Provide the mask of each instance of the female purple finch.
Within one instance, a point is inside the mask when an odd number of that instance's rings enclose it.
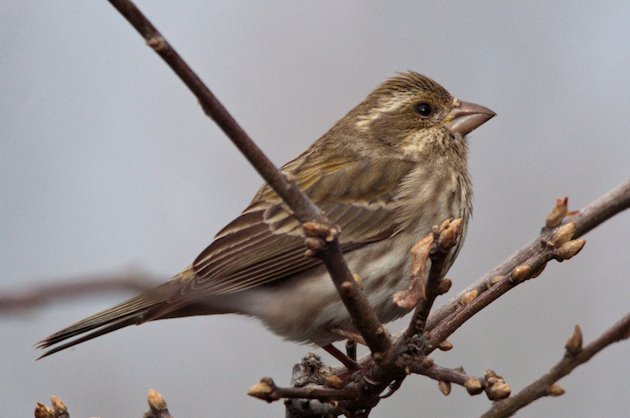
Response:
[[[482,106],[457,100],[433,80],[414,72],[406,72],[387,80],[298,157],[285,165],[283,169],[341,231],[340,244],[350,269],[362,278],[364,291],[381,322],[388,322],[409,312],[392,301],[394,294],[407,288],[411,261],[410,250],[416,241],[447,218],[462,218],[464,234],[447,259],[443,273],[450,267],[461,245],[471,211],[472,188],[467,167],[467,146],[465,135],[493,117],[495,113]],[[218,233],[213,241],[185,270],[163,285],[80,321],[44,339],[38,347],[48,347],[81,334],[87,334],[46,351],[45,356],[129,325],[160,319],[197,315],[236,313],[259,318],[268,328],[287,339],[324,346],[343,338],[344,331],[354,331],[351,319],[322,263],[316,258],[305,255],[304,234],[300,223],[276,194],[265,184],[245,210]]]

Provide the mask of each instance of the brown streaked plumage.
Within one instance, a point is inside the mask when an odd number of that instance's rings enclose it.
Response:
[[[382,322],[387,322],[408,312],[393,303],[392,296],[407,286],[411,246],[434,225],[447,218],[463,217],[465,228],[472,209],[472,190],[466,163],[467,148],[465,135],[495,115],[490,109],[457,100],[433,80],[414,72],[406,72],[386,81],[298,157],[282,167],[341,230],[340,242],[350,269],[362,276],[365,292]],[[322,264],[316,259],[305,256],[301,225],[269,186],[263,186],[243,213],[221,230],[212,242],[187,269],[159,287],[81,321],[48,337],[38,344],[40,348],[51,346],[78,335],[87,334],[51,349],[44,356],[123,327],[152,320],[204,314],[239,313],[259,318],[273,331],[291,340],[325,345],[342,338],[335,329],[353,330],[351,320]],[[449,268],[459,249],[454,248],[444,272]]]

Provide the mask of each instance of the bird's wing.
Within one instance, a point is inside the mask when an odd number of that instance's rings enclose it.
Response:
[[[44,353],[43,357],[120,328],[155,319],[204,313],[208,313],[207,306],[201,306],[197,312],[194,308],[202,295],[234,293],[267,283],[316,266],[320,262],[315,258],[306,256],[301,225],[269,187],[263,187],[250,205],[241,215],[219,232],[210,246],[200,254],[191,267],[157,288],[76,323],[48,337],[39,343],[40,348],[51,346],[72,337],[92,331],[86,335],[58,346]],[[371,160],[329,162],[327,166],[320,169],[302,168],[296,177],[298,184],[342,231],[340,238],[342,250],[348,252],[374,241],[385,239],[395,233],[396,229],[393,213],[396,207],[395,194],[401,182],[413,167],[410,162],[382,159]],[[339,179],[357,179],[353,185]]]
[[[259,192],[249,207],[238,217],[217,234],[214,241],[197,257],[192,266],[196,277],[186,283],[187,289],[182,289],[176,298],[179,302],[194,290],[194,294],[225,294],[238,292],[277,280],[313,267],[321,263],[315,258],[305,256],[304,238],[301,224],[269,187],[265,186]],[[390,237],[396,229],[393,213],[396,204],[394,196],[402,180],[414,166],[411,162],[392,159],[381,158],[372,160],[348,161],[331,161],[324,167],[312,168],[302,167],[296,178],[299,186],[324,212],[330,221],[341,228],[340,240],[342,251],[348,252],[370,243]],[[357,180],[348,183],[348,178]]]

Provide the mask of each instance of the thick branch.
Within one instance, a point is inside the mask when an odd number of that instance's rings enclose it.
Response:
[[[341,298],[348,310],[357,329],[362,335],[378,363],[388,362],[391,357],[391,342],[364,295],[353,280],[339,247],[334,226],[322,215],[320,210],[295,184],[287,179],[273,164],[240,126],[227,110],[153,25],[131,1],[123,0],[110,0],[111,3],[145,39],[154,50],[180,78],[198,99],[206,114],[212,118],[243,154],[270,186],[292,210],[303,225],[308,222],[320,224],[322,230],[328,230],[326,234],[320,237],[325,246],[324,250],[317,253],[325,265],[339,292]],[[325,238],[333,236],[330,240]]]
[[[568,343],[564,357],[547,373],[526,387],[514,396],[494,404],[482,417],[489,418],[507,417],[512,415],[517,411],[525,406],[542,397],[554,394],[550,390],[553,384],[563,377],[567,375],[574,369],[580,365],[588,361],[596,354],[609,345],[630,338],[630,313],[607,330],[598,338],[582,349],[579,345],[570,348]]]

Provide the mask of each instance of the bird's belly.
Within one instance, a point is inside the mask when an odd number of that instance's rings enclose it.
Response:
[[[332,329],[354,330],[350,316],[342,302],[324,266],[320,266],[274,285],[256,288],[243,293],[238,311],[260,319],[274,332],[290,340],[322,346],[343,339]],[[350,253],[345,257],[351,271],[359,274],[365,294],[380,320],[385,323],[406,314],[409,310],[398,307],[393,301],[393,294],[408,287],[410,256],[409,250],[415,242],[415,237],[399,234],[396,238],[372,244]]]

